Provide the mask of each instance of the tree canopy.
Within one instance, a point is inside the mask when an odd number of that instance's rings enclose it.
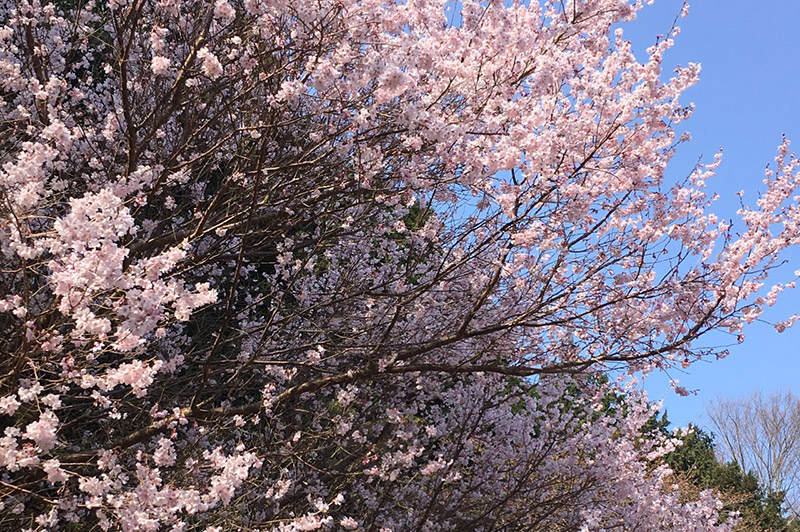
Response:
[[[731,522],[710,489],[683,500],[662,457],[674,446],[670,436],[646,427],[654,409],[626,375],[685,365],[720,352],[697,343],[706,333],[720,329],[736,336],[790,285],[767,279],[782,250],[800,243],[800,212],[795,201],[798,162],[783,142],[756,205],[743,207],[735,226],[712,214],[714,195],[705,190],[722,157],[698,166],[682,182],[668,182],[664,170],[683,138],[674,129],[692,113],[680,94],[698,80],[699,65],[688,64],[666,80],[661,61],[678,31],[675,27],[638,61],[619,24],[633,20],[644,2],[621,0],[472,1],[278,0],[0,0],[0,424],[0,526],[10,529],[163,530],[573,531],[578,530],[729,530]]]
[[[696,497],[698,491],[713,489],[727,512],[735,512],[741,517],[734,530],[739,531],[789,532],[800,530],[800,526],[784,508],[784,493],[771,490],[761,482],[753,472],[745,472],[736,461],[725,462],[716,457],[714,439],[709,433],[691,426],[689,430],[680,434],[681,444],[662,459],[674,473],[684,497],[689,498]],[[659,425],[665,427],[666,416]]]

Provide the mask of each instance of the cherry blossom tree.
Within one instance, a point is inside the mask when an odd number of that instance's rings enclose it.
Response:
[[[692,113],[679,95],[698,79],[699,65],[689,64],[665,81],[661,60],[679,29],[675,27],[638,62],[618,25],[634,19],[642,1],[592,0],[529,2],[322,0],[109,0],[0,0],[0,197],[0,423],[0,524],[21,529],[188,530],[726,530],[729,522],[710,492],[682,502],[666,467],[652,465],[676,442],[643,429],[653,410],[633,385],[599,378],[610,371],[622,376],[682,365],[722,352],[696,347],[696,340],[714,329],[738,334],[792,283],[765,284],[782,250],[800,242],[795,194],[797,162],[784,141],[756,206],[742,208],[738,230],[710,213],[714,197],[704,190],[721,159],[697,167],[682,183],[669,183],[663,173],[679,142],[674,127]],[[627,393],[626,408],[607,408],[607,396]]]

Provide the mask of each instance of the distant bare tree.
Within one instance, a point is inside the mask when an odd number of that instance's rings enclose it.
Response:
[[[707,406],[707,413],[717,438],[718,449],[725,459],[733,460],[746,471],[752,471],[770,492],[785,492],[788,509],[794,516],[800,515],[800,399],[790,391],[777,392],[766,397],[758,391],[749,396],[736,399],[719,399]]]

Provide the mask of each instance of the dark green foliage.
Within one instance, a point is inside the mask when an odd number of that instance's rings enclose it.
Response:
[[[409,231],[417,230],[423,227],[431,215],[432,211],[429,207],[422,206],[419,202],[415,202],[409,209],[408,213],[404,216],[402,220]]]
[[[780,493],[767,493],[752,473],[744,472],[735,462],[721,463],[715,455],[713,447],[713,436],[696,427],[692,432],[682,436],[683,444],[664,458],[665,462],[685,484],[682,488],[685,496],[707,489],[715,490],[725,505],[722,513],[737,512],[741,515],[741,522],[736,529],[741,531],[782,532],[793,532],[800,531],[800,525],[795,521],[784,517],[782,510],[784,495]],[[665,414],[659,419],[654,416],[652,423],[654,428],[665,430],[668,423]]]

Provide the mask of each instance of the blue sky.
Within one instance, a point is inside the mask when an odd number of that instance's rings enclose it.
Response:
[[[723,218],[734,218],[739,204],[735,193],[744,189],[746,203],[754,203],[763,187],[764,167],[774,159],[783,133],[793,142],[793,151],[800,153],[800,3],[796,0],[773,0],[757,2],[750,0],[694,0],[688,18],[678,20],[682,32],[665,59],[667,66],[697,62],[702,63],[701,82],[685,93],[684,102],[694,102],[697,107],[693,117],[681,126],[694,137],[690,143],[682,145],[668,172],[677,179],[687,175],[701,155],[709,162],[720,146],[724,149],[724,163],[708,188],[722,195],[715,210]],[[788,388],[800,393],[800,325],[781,334],[776,333],[769,323],[755,323],[746,333],[744,344],[730,346],[730,356],[725,359],[697,363],[683,373],[677,371],[648,377],[644,383],[652,400],[662,398],[670,418],[677,427],[692,423],[704,426],[705,403],[717,397],[739,397],[759,389],[766,392]],[[653,44],[656,35],[666,33],[683,4],[682,0],[657,0],[653,6],[646,6],[634,23],[623,26],[627,39],[633,42],[640,59],[644,58],[644,49]],[[800,313],[800,289],[784,294],[783,300],[764,314],[765,320],[775,321],[794,313]],[[786,255],[788,263],[780,272],[783,280],[790,280],[794,271],[800,268],[799,251]],[[668,388],[670,376],[697,394],[680,398]],[[726,335],[708,337],[702,345],[722,345],[730,341]],[[665,70],[665,79],[672,71]]]

